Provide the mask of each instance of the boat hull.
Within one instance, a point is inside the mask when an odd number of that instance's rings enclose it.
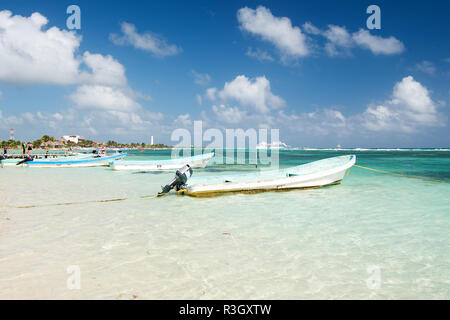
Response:
[[[6,167],[15,167],[19,161],[23,160],[21,159],[6,159],[1,161],[0,162],[0,166],[1,168]]]
[[[63,160],[57,161],[48,160],[33,161],[25,163],[19,166],[25,166],[35,168],[58,168],[81,167],[89,167],[104,166],[108,166],[110,161],[113,160],[122,158],[126,156],[126,152],[121,154],[118,154],[109,156],[105,156],[96,158],[94,157],[86,159]]]
[[[351,156],[347,162],[341,165],[311,173],[280,177],[269,179],[265,178],[263,173],[258,179],[239,182],[227,182],[212,184],[197,184],[189,185],[185,190],[181,190],[179,193],[195,197],[208,197],[232,193],[255,193],[271,191],[285,191],[295,189],[302,189],[317,188],[331,185],[338,184],[342,181],[347,171],[355,164],[356,156]],[[289,171],[283,170],[283,174]]]
[[[170,170],[174,170],[178,169],[187,164],[188,164],[193,168],[204,168],[214,155],[213,153],[198,156],[182,158],[174,159],[170,160],[152,161],[114,161],[109,164],[113,170],[130,170],[147,171]]]
[[[88,155],[80,154],[82,155],[72,156],[60,156],[52,158],[44,158],[44,155],[42,155],[43,158],[35,161],[59,161],[78,160],[92,158],[92,155]],[[0,161],[0,167],[11,167],[22,166],[26,166],[25,164],[19,165],[16,164],[24,159],[22,158],[14,158],[12,159],[5,159]]]

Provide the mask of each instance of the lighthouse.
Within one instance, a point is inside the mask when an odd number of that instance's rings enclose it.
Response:
[[[151,136],[151,143],[149,144],[154,145],[154,138],[155,137]]]
[[[14,140],[13,141],[15,140],[14,129],[15,128],[10,128],[10,140]]]

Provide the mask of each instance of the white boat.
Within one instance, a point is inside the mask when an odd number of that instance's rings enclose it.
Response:
[[[214,153],[213,152],[190,157],[179,158],[164,160],[153,160],[131,161],[113,161],[109,163],[110,167],[114,170],[142,170],[146,171],[161,170],[171,170],[178,169],[187,164],[193,168],[204,168],[210,160],[210,159],[214,157]]]
[[[263,142],[259,143],[256,147],[256,149],[284,149],[288,147],[288,145],[280,141],[276,141],[270,144]]]
[[[311,188],[316,188],[340,183],[343,179],[346,173],[355,163],[356,159],[356,155],[348,155],[329,158],[289,168],[276,170],[260,171],[256,173],[233,175],[211,176],[202,176],[189,179],[183,189],[176,193],[198,197],[206,197],[229,193],[254,193],[268,191],[278,191],[294,189]]]
[[[52,168],[59,167],[57,168],[78,167],[88,167],[103,166],[107,166],[111,160],[119,159],[125,157],[127,153],[118,153],[120,154],[108,155],[104,155],[102,156],[96,155],[87,157],[70,159],[42,159],[30,161],[23,163],[18,166],[25,166],[37,168]]]
[[[75,160],[82,159],[91,158],[95,155],[91,154],[79,154],[67,156],[63,155],[55,155],[53,154],[48,156],[48,158],[45,158],[45,154],[41,154],[43,155],[39,155],[40,159],[39,160],[51,161],[70,160]],[[16,164],[24,160],[25,158],[21,157],[19,158],[10,158],[0,159],[0,167],[14,167],[18,165]],[[38,161],[37,157],[34,161]]]

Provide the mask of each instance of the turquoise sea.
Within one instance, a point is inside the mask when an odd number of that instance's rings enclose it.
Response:
[[[279,155],[280,167],[286,167],[343,154],[356,154],[358,165],[396,173],[443,181],[433,182],[388,175],[353,167],[340,185],[317,189],[244,195],[240,194],[209,198],[195,198],[176,196],[140,198],[157,192],[174,177],[174,172],[113,172],[108,167],[86,168],[0,168],[0,299],[264,299],[450,299],[450,150],[282,150]],[[204,169],[194,170],[194,176],[260,170],[249,164],[231,165],[214,164]],[[170,150],[129,151],[128,160],[170,158]],[[127,198],[123,201],[99,202],[94,200]],[[52,204],[77,202],[71,205]]]

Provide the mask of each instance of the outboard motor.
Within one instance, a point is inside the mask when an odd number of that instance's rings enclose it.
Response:
[[[16,164],[16,165],[20,165],[27,162],[33,161],[33,157],[29,155],[22,160],[17,163]]]
[[[178,170],[177,170],[174,178],[170,183],[163,187],[162,188],[162,192],[158,193],[158,195],[162,195],[167,193],[171,190],[175,188],[176,191],[185,188],[185,185],[188,179],[192,176],[193,172],[192,168],[187,164],[185,166]]]

